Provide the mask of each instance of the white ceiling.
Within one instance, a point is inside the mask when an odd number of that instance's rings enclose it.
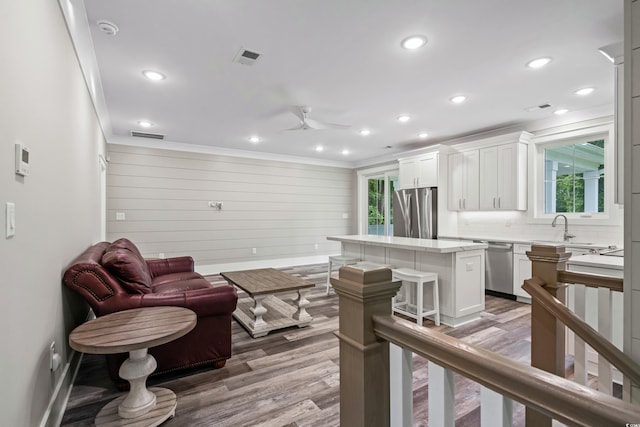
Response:
[[[128,135],[131,129],[167,135],[164,141],[143,141],[158,146],[170,146],[174,143],[301,157],[336,163],[354,165],[474,133],[502,129],[534,129],[613,113],[613,67],[597,49],[623,40],[623,0],[275,0],[84,0],[85,16],[82,0],[59,0],[73,6],[74,12],[65,14],[94,98],[108,142],[141,141]],[[285,131],[300,124],[290,106],[312,106],[311,119],[351,125],[347,130]],[[416,51],[403,50],[400,45],[402,39],[415,33],[427,36],[428,44]],[[260,52],[261,57],[252,67],[232,62],[242,48]],[[113,37],[100,32],[95,22],[108,19],[121,30]],[[553,58],[547,67],[535,71],[524,66],[529,60],[544,56]],[[163,72],[167,79],[151,83],[141,75],[146,68]],[[581,98],[572,92],[583,87],[595,87],[594,94]],[[457,94],[468,95],[468,101],[459,106],[448,100]],[[554,107],[530,113],[526,108],[548,102]],[[404,125],[396,120],[400,114],[409,114],[413,119]],[[136,122],[144,118],[155,125],[142,130]],[[571,111],[562,117],[553,115],[553,109],[566,108]],[[366,138],[358,133],[364,126],[373,132]],[[247,140],[254,134],[263,139],[256,145]],[[423,130],[430,134],[424,142],[416,136]],[[321,154],[314,150],[319,143],[326,147]]]

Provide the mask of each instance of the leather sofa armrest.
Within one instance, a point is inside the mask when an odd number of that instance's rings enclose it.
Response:
[[[162,259],[150,259],[146,260],[147,265],[152,278],[167,274],[181,272],[194,272],[194,261],[192,257],[188,256],[184,256],[182,257],[177,257]]]
[[[194,311],[198,317],[203,317],[230,314],[236,309],[237,301],[237,292],[235,288],[231,286],[225,285],[204,289],[190,290],[185,292],[161,294],[143,294],[129,295],[106,308],[100,315],[122,310],[142,307],[161,306],[175,306],[188,308]]]

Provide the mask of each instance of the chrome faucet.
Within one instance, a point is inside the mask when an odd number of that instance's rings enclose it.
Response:
[[[568,220],[566,216],[562,214],[557,214],[559,215],[556,215],[552,222],[552,227],[556,227],[556,224],[559,217],[565,218],[564,219],[565,225],[563,239],[565,242],[570,241],[571,238],[575,237],[575,235],[569,233],[568,226]]]

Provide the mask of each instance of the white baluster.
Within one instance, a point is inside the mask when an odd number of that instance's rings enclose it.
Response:
[[[611,315],[612,309],[611,290],[607,288],[598,288],[598,332],[611,342],[612,334]],[[605,358],[598,354],[598,381],[599,385],[598,390],[604,393],[611,395],[612,393],[612,372],[611,365]]]
[[[574,338],[574,381],[585,386],[587,383],[587,347],[584,341],[575,334],[571,333]],[[575,296],[574,305],[575,314],[581,319],[586,320],[586,286],[582,285],[576,285],[573,287]]]
[[[481,427],[511,427],[513,418],[513,405],[512,400],[481,385],[481,406],[480,410],[481,418]]]
[[[455,423],[455,393],[453,372],[433,363],[429,360],[428,367],[429,393],[428,396],[428,427],[454,427]]]
[[[413,353],[392,343],[389,344],[390,382],[390,395],[391,425],[400,427],[409,427],[413,426],[413,386],[412,382],[413,364]]]

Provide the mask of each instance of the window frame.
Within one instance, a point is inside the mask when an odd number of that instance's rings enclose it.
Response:
[[[620,210],[614,203],[614,197],[616,174],[614,156],[614,129],[613,122],[588,126],[575,129],[563,129],[558,131],[539,134],[533,137],[529,149],[529,172],[528,176],[530,181],[528,201],[529,205],[529,223],[549,223],[557,214],[563,214],[574,224],[598,224],[603,225],[620,222]],[[591,141],[604,138],[604,159],[605,171],[604,194],[604,212],[592,213],[574,212],[544,213],[545,173],[544,149]]]

